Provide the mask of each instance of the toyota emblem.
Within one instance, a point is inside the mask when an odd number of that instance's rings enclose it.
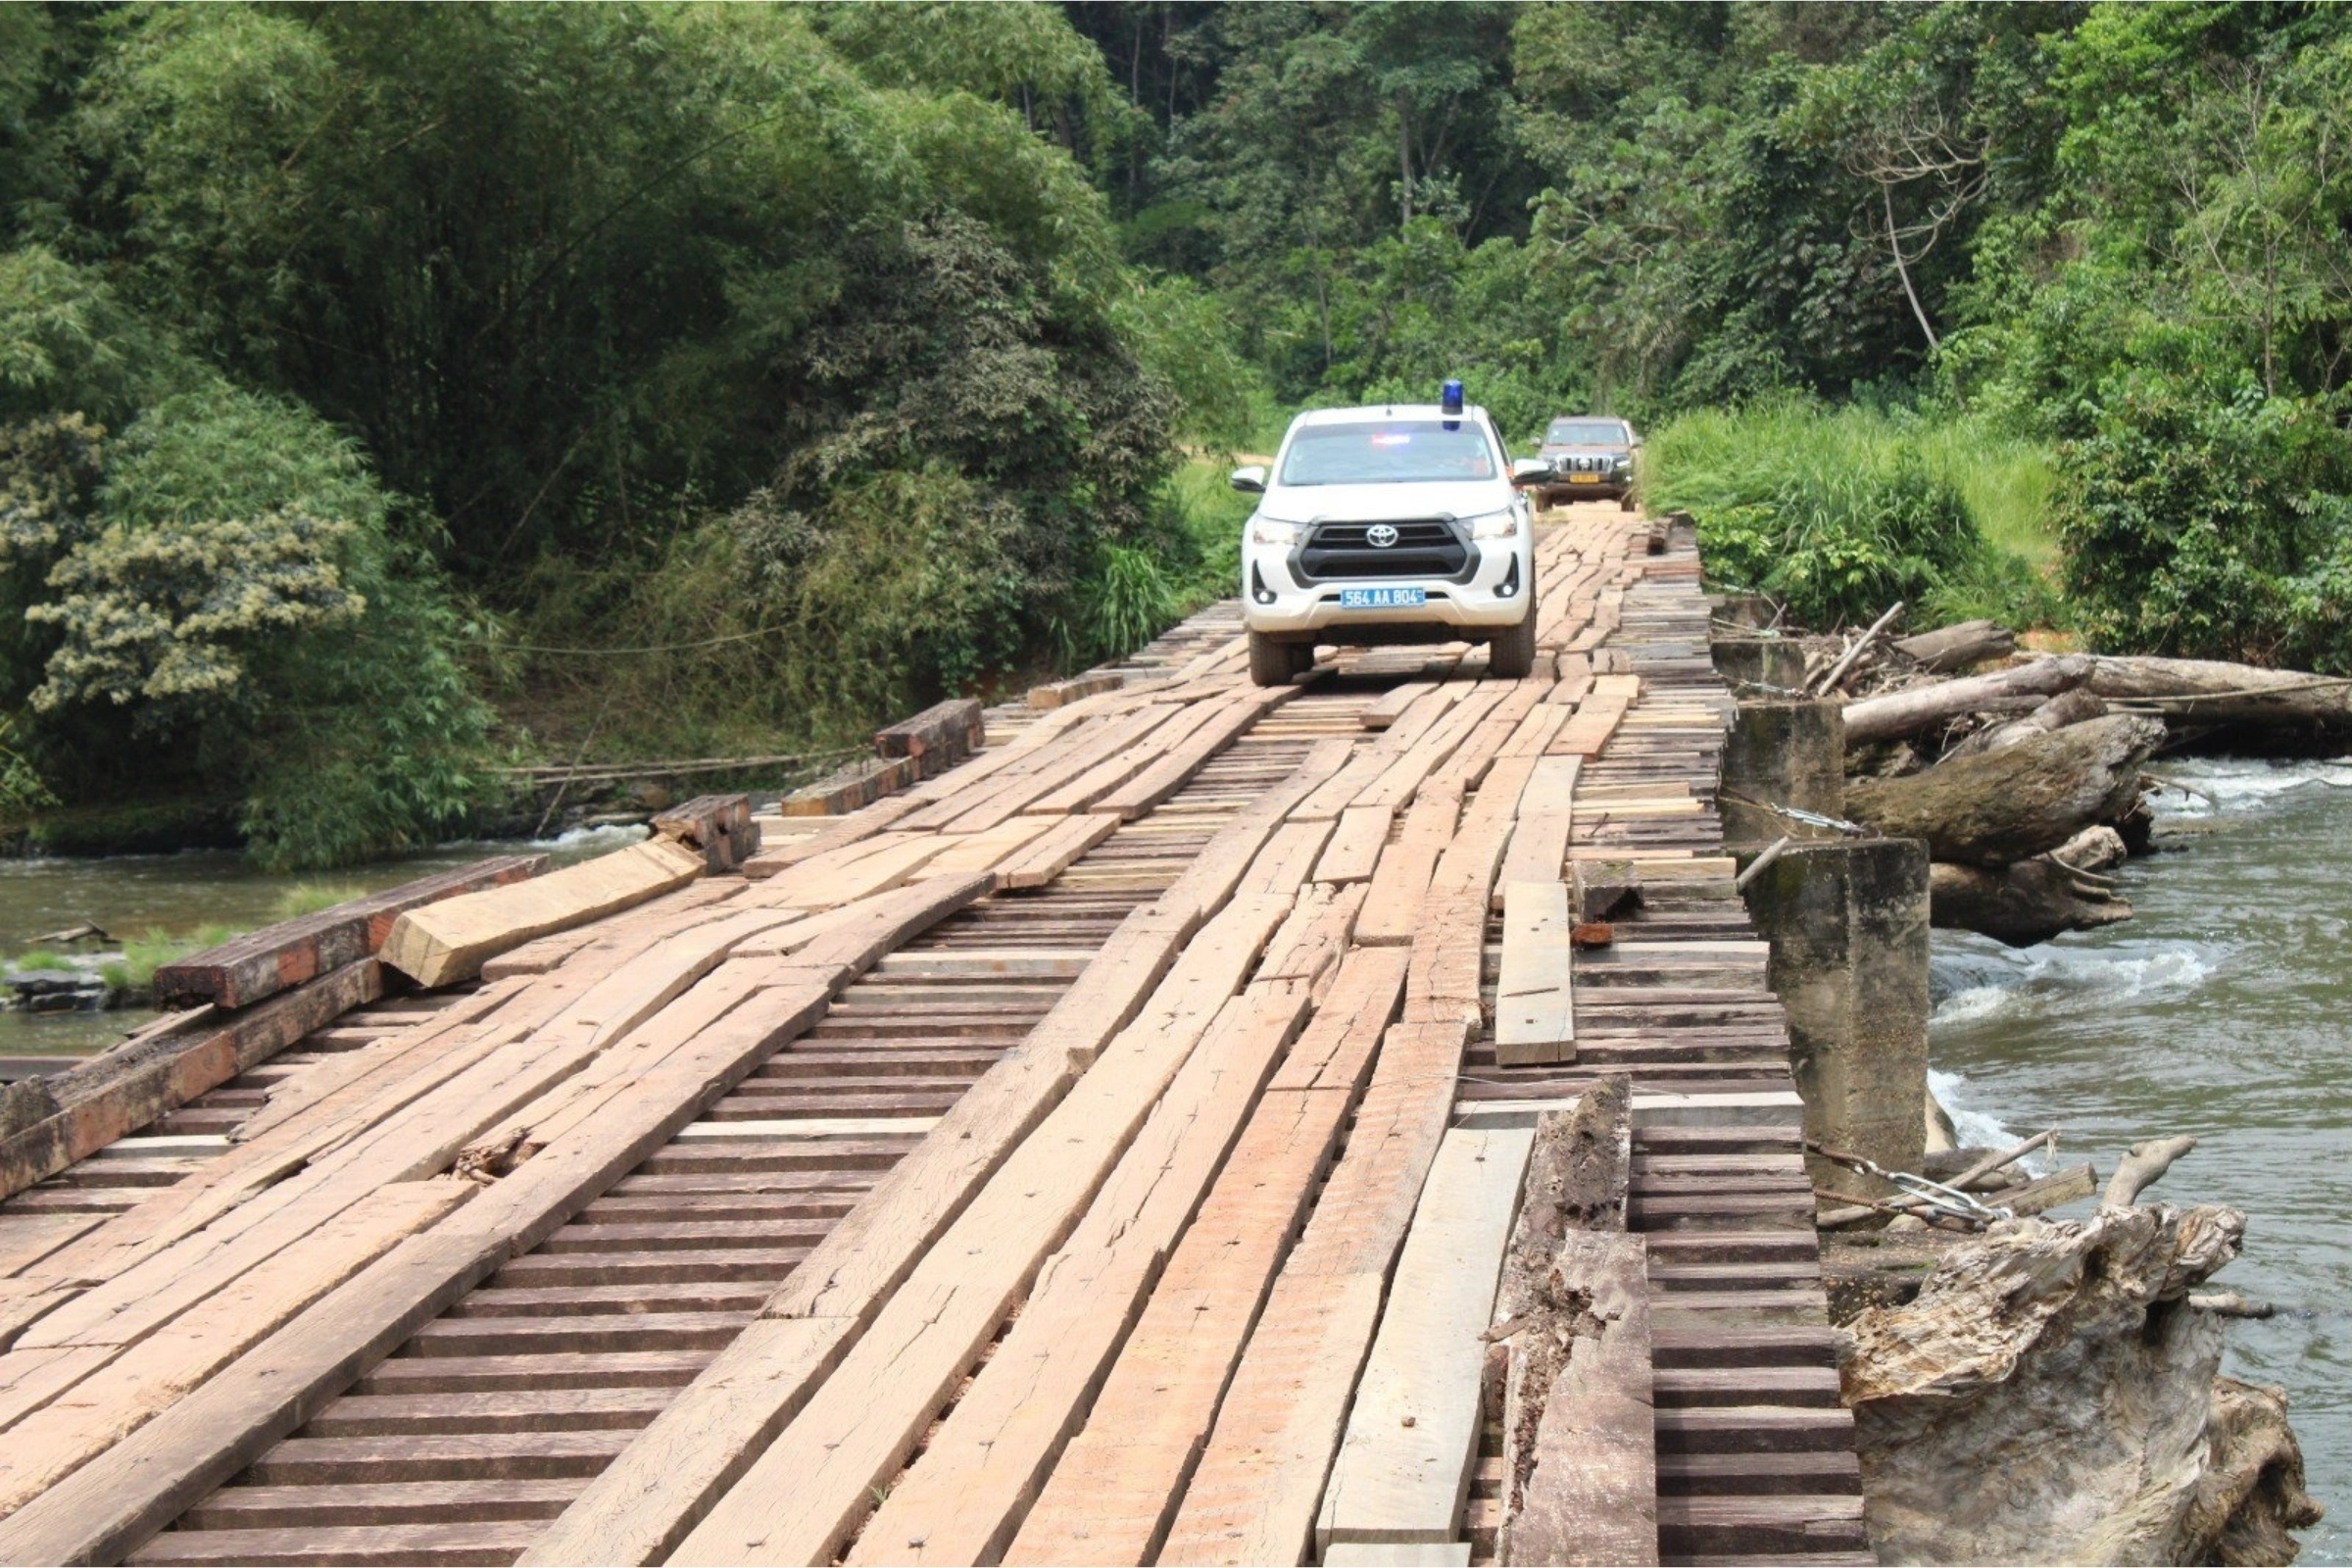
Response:
[[[1396,526],[1385,523],[1371,525],[1367,530],[1366,539],[1373,548],[1388,549],[1398,543],[1399,533]]]

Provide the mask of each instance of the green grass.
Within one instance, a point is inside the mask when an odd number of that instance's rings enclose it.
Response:
[[[186,933],[174,933],[153,930],[125,942],[122,964],[124,984],[142,989],[150,984],[157,969],[188,955],[221,944],[242,933],[238,927],[222,924],[208,924]]]
[[[353,887],[322,884],[304,883],[288,890],[279,898],[275,906],[275,919],[286,920],[314,913],[362,897],[365,890]]]
[[[1713,570],[1732,586],[1756,587],[1789,600],[1798,614],[1815,625],[1869,616],[1896,596],[1912,601],[1912,629],[1982,615],[2036,626],[2064,613],[2050,581],[2058,556],[2050,505],[2054,479],[2049,450],[1964,418],[1853,406],[1832,409],[1797,397],[1683,415],[1653,431],[1643,453],[1643,497],[1654,510],[1688,509],[1698,517]]]
[[[68,956],[47,950],[31,950],[8,960],[7,968],[13,971],[24,971],[44,969],[70,969],[75,966]]]

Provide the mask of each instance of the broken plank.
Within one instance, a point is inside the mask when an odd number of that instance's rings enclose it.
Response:
[[[1338,826],[1315,868],[1314,877],[1317,882],[1345,884],[1371,880],[1382,851],[1387,845],[1395,814],[1392,808],[1384,806],[1350,806],[1340,813]]]

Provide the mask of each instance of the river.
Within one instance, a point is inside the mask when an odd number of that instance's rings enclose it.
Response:
[[[2304,1563],[2352,1563],[2352,758],[2326,763],[2175,759],[2161,764],[2164,776],[2205,797],[2169,792],[2160,800],[2159,854],[2132,862],[2123,874],[2134,920],[2018,952],[1967,934],[1936,933],[1933,1055],[1938,1086],[1970,1142],[1999,1142],[1996,1131],[2062,1126],[2067,1155],[2092,1158],[2104,1179],[2130,1143],[2188,1132],[2200,1141],[2149,1197],[2228,1203],[2247,1213],[2246,1250],[2218,1283],[2278,1306],[2275,1319],[2229,1324],[2230,1375],[2285,1387],[2307,1464],[2309,1490],[2330,1516],[2305,1538]]]
[[[545,853],[559,864],[600,854],[645,835],[641,827],[583,829],[541,843],[478,842],[447,845],[414,856],[332,872],[301,876],[257,872],[238,855],[221,851],[92,858],[0,858],[0,959],[24,953],[37,936],[88,922],[122,941],[156,932],[188,933],[213,924],[247,930],[275,920],[288,896],[321,887],[356,893],[374,891],[498,854]],[[42,1015],[0,1010],[0,1055],[81,1054],[105,1049],[155,1016],[142,1008]]]

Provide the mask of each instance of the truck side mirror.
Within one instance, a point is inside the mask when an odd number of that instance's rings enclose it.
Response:
[[[1522,488],[1548,482],[1556,478],[1556,470],[1549,461],[1540,458],[1514,459],[1511,465],[1511,482],[1515,487]]]
[[[1262,494],[1266,487],[1266,470],[1263,466],[1251,465],[1238,467],[1232,471],[1229,481],[1232,490],[1246,494]]]

